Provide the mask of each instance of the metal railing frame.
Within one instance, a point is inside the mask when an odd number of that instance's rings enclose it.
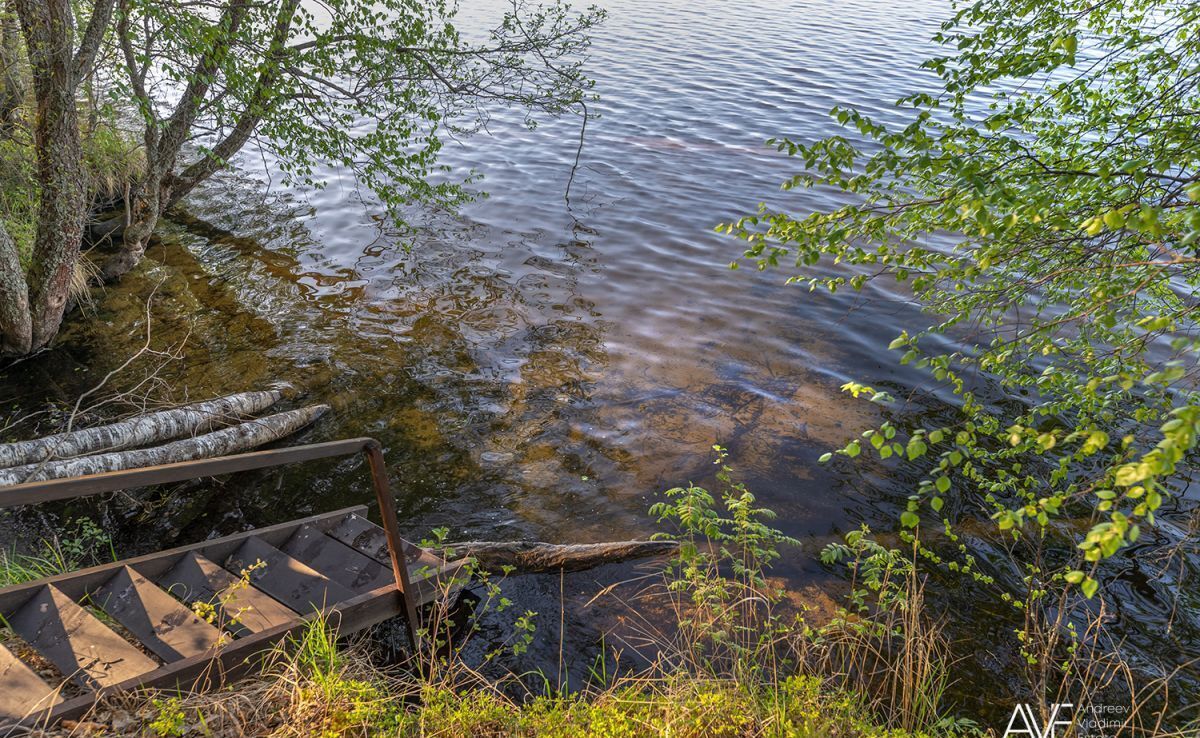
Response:
[[[417,622],[412,589],[405,558],[404,541],[400,536],[395,501],[392,495],[381,444],[373,438],[362,437],[293,447],[261,451],[62,479],[29,482],[0,489],[0,508],[87,497],[108,492],[196,479],[360,453],[366,457],[387,541],[395,581],[405,610],[410,640],[415,649],[417,642]]]

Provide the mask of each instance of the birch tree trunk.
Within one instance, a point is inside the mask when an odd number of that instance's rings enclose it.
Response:
[[[0,471],[0,486],[8,486],[28,482],[89,475],[213,457],[245,451],[282,438],[313,422],[330,408],[326,405],[315,405],[257,419],[207,434],[145,449],[130,450],[22,466]]]
[[[173,201],[174,172],[183,147],[187,141],[199,110],[210,90],[238,32],[251,7],[249,0],[229,0],[212,29],[210,45],[198,60],[188,83],[171,115],[160,122],[154,116],[154,106],[145,89],[145,71],[137,61],[128,36],[128,26],[122,21],[117,27],[134,92],[143,115],[148,116],[145,140],[146,174],[132,195],[130,224],[125,228],[119,250],[101,266],[101,275],[106,280],[115,280],[137,265],[161,216]]]
[[[214,400],[138,416],[116,423],[59,434],[37,439],[0,445],[0,468],[39,464],[51,460],[59,460],[100,452],[108,452],[148,445],[205,432],[255,414],[275,404],[282,396],[281,389],[236,394]]]

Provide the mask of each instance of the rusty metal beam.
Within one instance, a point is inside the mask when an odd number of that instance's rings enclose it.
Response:
[[[373,439],[364,437],[206,459],[197,460],[63,479],[31,482],[0,489],[0,508],[85,497],[119,490],[177,482],[358,453],[367,453],[368,446],[379,444]]]
[[[365,445],[364,452],[367,456],[384,530],[387,537],[390,556],[396,583],[400,590],[405,608],[410,642],[416,652],[419,646],[415,603],[404,550],[404,540],[400,537],[395,501],[390,491],[389,480],[381,445],[371,438]]]

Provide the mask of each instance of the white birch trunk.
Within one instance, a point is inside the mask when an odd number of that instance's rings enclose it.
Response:
[[[282,397],[282,390],[276,389],[267,391],[246,392],[178,408],[138,416],[116,423],[14,443],[0,444],[0,469],[125,449],[147,445],[205,432],[255,414],[270,407]]]
[[[245,451],[287,436],[314,421],[330,408],[326,405],[316,405],[256,419],[214,432],[150,448],[122,451],[22,466],[0,471],[0,486],[7,486],[28,482],[89,475],[213,457]]]

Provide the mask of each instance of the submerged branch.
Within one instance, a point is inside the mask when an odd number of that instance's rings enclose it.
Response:
[[[514,567],[518,573],[534,573],[559,570],[572,571],[635,559],[673,555],[678,552],[679,544],[674,541],[629,541],[581,544],[555,544],[533,541],[509,542],[471,541],[452,545],[455,556],[472,557],[485,569],[494,569],[506,566]]]

